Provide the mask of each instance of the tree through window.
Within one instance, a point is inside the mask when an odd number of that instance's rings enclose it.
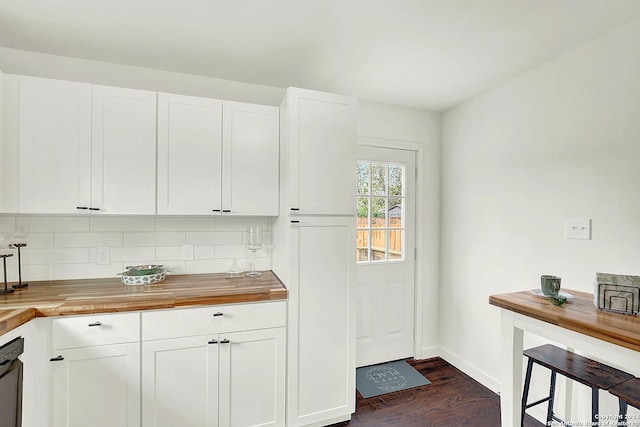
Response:
[[[404,260],[405,206],[405,165],[376,162],[358,162],[357,172],[357,262],[374,262],[400,260]]]

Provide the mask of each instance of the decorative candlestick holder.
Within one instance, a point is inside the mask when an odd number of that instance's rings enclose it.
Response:
[[[20,252],[22,247],[26,247],[28,245],[25,243],[14,243],[9,245],[11,246],[9,247],[16,248],[17,250],[18,274],[18,280],[19,278],[18,284],[13,286],[14,289],[28,287],[29,283],[24,283],[22,282],[21,271],[21,252]]]
[[[14,255],[12,254],[0,254],[0,258],[4,259],[3,260],[4,278],[4,289],[0,289],[0,294],[5,294],[9,293],[14,292],[13,288],[9,289],[8,286],[7,279],[7,275],[6,258],[11,257]]]

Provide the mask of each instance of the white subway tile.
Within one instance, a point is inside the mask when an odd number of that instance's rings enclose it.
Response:
[[[245,246],[241,245],[222,245],[218,246],[215,246],[215,259],[234,259],[243,258],[245,255]]]
[[[186,261],[186,274],[193,274],[216,273],[222,273],[227,271],[231,265],[230,261],[226,260],[197,260],[193,261]]]
[[[27,248],[54,248],[54,233],[25,233],[25,239],[27,244]]]
[[[215,225],[215,231],[239,231],[244,232],[248,227],[252,225],[261,226],[265,230],[271,230],[271,220],[266,218],[239,218],[223,216],[216,220]]]
[[[87,232],[90,230],[89,225],[89,216],[18,216],[16,219],[16,228],[22,228],[26,233],[39,232]]]
[[[158,217],[156,220],[156,231],[214,231],[214,217]]]
[[[122,263],[113,263],[105,265],[100,265],[92,263],[82,263],[78,264],[56,264],[54,267],[54,280],[71,279],[106,278],[110,277],[117,278],[117,274],[123,271]]]
[[[88,248],[60,248],[54,250],[54,262],[62,264],[69,264],[84,263],[95,262],[95,253],[93,259],[92,259],[91,255],[91,249],[95,252],[95,248],[92,249]]]
[[[122,232],[127,231],[155,231],[155,227],[156,225],[154,217],[124,216],[94,216],[90,218],[90,231],[94,232],[111,231],[118,231]]]
[[[154,260],[156,255],[155,252],[156,252],[154,247],[123,247],[119,248],[111,248],[111,262],[131,262],[135,261],[139,263],[143,261]]]
[[[215,257],[215,246],[211,245],[205,245],[201,246],[196,246],[194,247],[195,251],[195,259],[197,260],[214,259]]]
[[[183,245],[185,242],[185,232],[124,232],[124,246],[174,246]]]
[[[167,260],[168,259],[182,259],[182,246],[170,246],[168,247],[156,247],[155,250],[156,251],[155,258],[156,260],[163,259]]]
[[[47,264],[55,263],[55,249],[51,248],[36,248],[26,247],[21,249],[21,259],[22,265]]]
[[[52,280],[54,276],[54,264],[42,264],[40,265],[23,265],[22,270],[22,278],[24,282],[37,281]],[[18,275],[16,270],[13,281],[18,281]]]
[[[15,230],[16,218],[13,216],[8,216],[0,215],[0,233],[13,233]]]
[[[88,233],[55,233],[55,246],[58,247],[120,247],[123,243],[123,233],[117,232],[102,232]]]
[[[186,244],[203,245],[233,245],[235,244],[242,245],[242,232],[186,232]]]

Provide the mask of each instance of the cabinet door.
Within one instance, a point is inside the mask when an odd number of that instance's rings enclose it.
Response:
[[[19,186],[19,209],[21,213],[68,213],[77,212],[76,207],[88,207],[90,203],[91,145],[91,84],[26,77],[20,77],[19,112],[19,143],[20,147]]]
[[[221,185],[222,101],[219,100],[168,94],[158,94],[158,214],[210,214],[214,211],[221,212]]]
[[[52,361],[53,389],[53,427],[106,427],[121,426],[136,427],[140,425],[140,358],[139,343],[130,343],[63,350],[55,354],[62,356],[62,360]]]
[[[355,214],[356,124],[356,102],[354,98],[294,88],[290,88],[287,93],[288,162],[288,180],[290,208],[297,209],[298,214]]]
[[[224,101],[223,106],[223,116],[222,205],[223,213],[236,215],[278,216],[279,154],[279,109],[276,107]]]
[[[220,383],[219,396],[220,426],[244,426],[285,426],[285,372],[286,366],[285,327],[260,330],[221,334],[220,354]]]
[[[355,308],[354,287],[356,235],[355,218],[335,217],[299,217],[299,223],[291,224],[291,274],[289,282],[288,364],[288,426],[294,426],[322,422],[340,417],[348,417],[355,409]]]
[[[98,209],[100,213],[113,214],[155,214],[156,204],[156,93],[153,92],[93,85],[92,134],[92,173],[91,208]]]
[[[195,337],[149,341],[142,343],[142,387],[143,427],[174,427],[178,426],[201,427],[218,426],[218,343],[208,343],[214,337],[199,336]]]

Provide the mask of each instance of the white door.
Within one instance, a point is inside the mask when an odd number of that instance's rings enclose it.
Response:
[[[356,99],[348,97],[294,88],[289,88],[287,95],[287,128],[282,132],[288,132],[289,179],[288,184],[291,209],[300,214],[353,215],[353,186],[344,184],[353,180],[356,134]]]
[[[91,209],[104,214],[156,214],[156,92],[93,85],[92,132],[92,174]]]
[[[220,334],[221,340],[220,348],[219,423],[220,427],[249,426],[277,427],[285,425],[285,399],[286,333],[285,328],[270,328],[257,330]]]
[[[411,151],[363,146],[358,146],[357,197],[358,202],[356,289],[357,320],[356,327],[356,366],[364,366],[414,356],[414,338],[415,316],[414,312],[415,224],[415,153]]]
[[[140,425],[140,348],[138,343],[128,343],[61,350],[52,361],[53,393],[53,427],[111,427],[115,426],[132,427]]]
[[[278,212],[279,180],[279,111],[278,107],[226,101],[223,101],[222,191],[222,214],[277,216]]]
[[[295,217],[291,226],[291,276],[289,281],[288,358],[288,426],[317,425],[323,421],[350,415],[355,409],[355,327],[353,290],[355,247],[355,221],[353,217],[337,217]]]
[[[147,341],[142,343],[142,415],[144,427],[174,427],[178,426],[205,427],[218,425],[218,353],[219,349],[217,333],[210,336],[203,336]]]
[[[192,214],[209,215],[221,212],[222,120],[222,100],[159,93],[158,98],[158,214]]]
[[[91,144],[91,84],[26,77],[20,77],[19,135],[20,134],[19,199],[20,213],[46,213],[55,214],[83,212],[87,210],[77,211],[77,206],[86,209],[90,206]]]

